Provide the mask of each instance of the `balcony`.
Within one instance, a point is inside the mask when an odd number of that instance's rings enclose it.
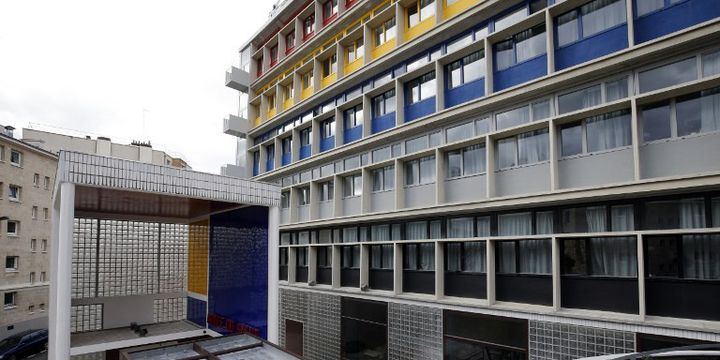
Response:
[[[247,93],[250,80],[249,74],[247,71],[237,68],[233,66],[228,70],[226,72],[226,86],[234,89],[239,91]]]
[[[237,116],[231,114],[223,120],[223,132],[226,134],[242,138],[245,138],[248,131],[250,127],[247,119]]]

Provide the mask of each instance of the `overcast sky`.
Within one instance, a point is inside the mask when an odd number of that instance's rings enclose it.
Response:
[[[111,137],[113,141],[151,140],[155,148],[182,155],[195,170],[218,173],[221,165],[234,162],[235,138],[222,133],[222,119],[229,113],[236,113],[238,108],[237,92],[224,86],[225,69],[239,63],[238,49],[267,19],[274,0],[206,0],[202,1],[142,0],[105,1],[91,0],[0,0],[0,124],[22,128],[31,126],[43,130]]]

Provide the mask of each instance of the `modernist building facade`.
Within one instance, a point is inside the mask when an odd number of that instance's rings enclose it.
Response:
[[[4,265],[0,282],[0,293],[3,299],[3,304],[0,310],[0,339],[25,330],[47,328],[49,269],[48,242],[50,238],[50,221],[51,197],[57,159],[55,155],[14,138],[12,130],[2,128],[0,132],[0,219],[0,257]]]
[[[315,0],[285,2],[240,52],[240,66],[226,73],[227,86],[240,91],[240,112],[225,119],[225,132],[239,137],[236,167],[248,177],[281,185],[279,337],[282,346],[311,359],[360,358],[465,358],[480,354],[510,358],[558,359],[628,352],[678,344],[720,341],[720,98],[720,2],[699,0],[531,0],[527,1],[459,0]]]

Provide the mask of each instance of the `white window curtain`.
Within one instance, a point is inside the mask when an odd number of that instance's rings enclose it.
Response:
[[[427,231],[427,227],[428,225],[426,221],[421,221],[417,222],[411,222],[407,223],[405,228],[406,232],[406,240],[422,240],[428,238]]]
[[[420,159],[420,184],[426,184],[431,183],[435,181],[436,173],[435,160],[435,156],[430,156],[432,157],[427,157]]]
[[[516,142],[516,137],[511,138],[503,139],[497,141],[498,151],[498,165],[499,169],[503,169],[513,167],[517,165],[516,156],[517,149]]]
[[[703,69],[703,76],[708,77],[706,76],[711,76],[720,73],[720,51],[704,55],[702,59]]]
[[[381,245],[382,249],[382,268],[385,269],[393,269],[393,260],[394,246],[390,244],[386,245]]]
[[[592,275],[601,276],[628,277],[633,277],[637,276],[637,258],[636,254],[637,248],[635,237],[615,237],[613,238],[591,238],[590,242],[592,262]]]
[[[552,251],[551,240],[547,239],[548,240],[522,240],[518,241],[518,246],[520,255],[519,262],[519,273],[542,274],[551,274],[551,255]]]
[[[537,234],[551,234],[554,232],[553,225],[553,211],[546,211],[542,212],[536,212],[536,222]]]
[[[343,246],[342,249],[343,261],[342,259],[343,268],[355,268],[359,267],[359,254],[360,246]]]
[[[700,133],[720,130],[720,92],[715,91],[715,93],[702,96],[701,101],[701,110],[700,114],[701,120],[700,129]]]
[[[619,205],[611,207],[611,221],[612,231],[630,231],[635,230],[634,219],[634,210],[633,205]]]
[[[403,249],[404,269],[413,270],[417,270],[418,268],[417,258],[418,244],[406,244]]]
[[[350,242],[357,242],[358,240],[357,228],[356,227],[353,227],[349,228],[344,228],[343,231],[343,242],[347,243]]]
[[[606,150],[624,146],[630,145],[631,133],[630,114],[626,112],[617,112],[591,118],[586,120],[587,141],[588,152],[593,152]]]
[[[581,7],[581,11],[583,15],[582,23],[583,27],[583,36],[587,37],[618,25],[625,23],[626,19],[626,5],[625,0],[596,0]]]
[[[433,271],[435,267],[434,258],[435,254],[434,253],[434,243],[424,243],[419,245],[420,255],[420,263],[419,270],[429,271]]]
[[[468,238],[474,236],[473,231],[473,218],[469,217],[464,218],[460,218],[448,219],[448,238]]]
[[[375,245],[371,247],[371,269],[393,269],[393,245]]]
[[[303,231],[298,233],[299,244],[309,244],[310,234],[308,231]]]
[[[689,199],[683,199],[679,201],[680,223],[680,228],[686,229],[691,228],[701,228],[706,226],[705,215],[705,204],[703,198],[693,198]]]
[[[510,214],[500,215],[498,218],[499,232],[499,236],[513,236],[532,235],[532,213],[526,213]]]
[[[641,16],[664,7],[664,0],[642,0],[640,1],[635,1],[637,12],[637,16]]]
[[[585,213],[586,214],[587,230],[589,232],[602,232],[606,231],[606,208],[603,206],[597,206],[593,207],[587,207]]]
[[[446,243],[447,262],[446,267],[448,271],[456,272],[462,270],[461,266],[462,258],[462,243]]]
[[[715,280],[720,279],[720,235],[716,234],[710,234],[706,235],[684,235],[682,240],[683,252],[683,273],[685,278],[709,280],[711,279]]]
[[[484,216],[482,217],[478,217],[476,222],[477,226],[477,237],[487,237],[491,236],[491,220],[490,216]]]
[[[501,241],[496,243],[497,245],[499,264],[498,268],[498,272],[503,273],[516,273],[516,265],[515,242],[513,241]]]
[[[441,239],[442,237],[442,221],[440,220],[430,221],[430,239]]]
[[[400,240],[402,239],[401,230],[401,224],[392,224],[391,230],[392,240]]]
[[[387,241],[391,240],[390,237],[390,225],[385,224],[387,225],[375,225],[371,227],[371,241]]]
[[[370,251],[371,255],[370,262],[370,267],[373,269],[378,269],[382,268],[382,253],[381,246],[379,245],[373,245],[375,246],[371,246]]]
[[[516,42],[515,46],[516,50],[516,64],[517,64],[535,57],[546,53],[546,34],[543,30],[540,34],[536,32],[539,30],[531,29],[523,32],[516,36]]]
[[[549,148],[548,141],[549,139],[547,130],[542,130],[538,131],[530,132],[518,135],[518,161],[519,165],[530,164],[546,161],[549,156]]]
[[[625,77],[614,81],[608,82],[605,84],[606,92],[606,101],[609,102],[628,97],[628,88],[627,77]]]
[[[484,273],[486,265],[486,250],[485,241],[479,242],[466,242],[464,245],[465,267],[461,270],[469,272]]]

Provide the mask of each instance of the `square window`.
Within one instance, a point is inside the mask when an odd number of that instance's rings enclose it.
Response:
[[[7,236],[17,236],[19,235],[20,227],[20,223],[17,221],[7,221],[7,233],[6,231]]]
[[[15,256],[6,256],[6,264],[5,268],[6,272],[9,271],[17,271],[18,267],[19,257]]]
[[[11,150],[10,158],[10,162],[15,165],[20,166],[22,166],[22,153],[16,150]]]
[[[4,293],[4,308],[6,309],[10,309],[16,307],[16,302],[17,292],[8,292]]]

